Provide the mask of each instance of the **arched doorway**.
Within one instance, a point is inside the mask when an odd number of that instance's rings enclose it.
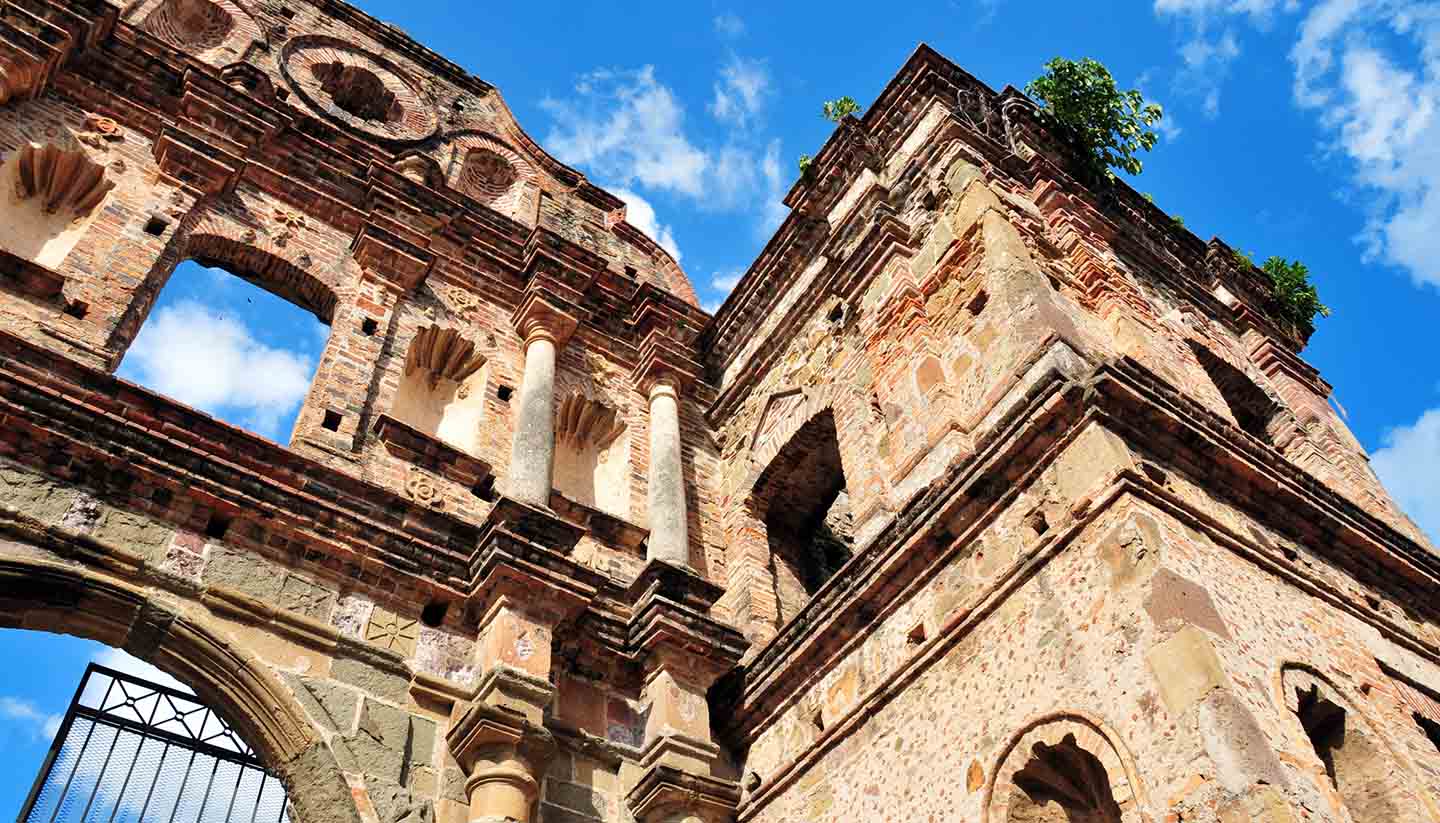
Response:
[[[10,542],[11,550],[0,552],[0,631],[19,629],[80,637],[128,652],[193,689],[195,696],[188,710],[198,706],[212,710],[214,721],[201,722],[199,736],[223,735],[233,753],[247,752],[256,764],[276,774],[289,793],[287,814],[296,821],[331,820],[359,822],[353,798],[331,750],[320,738],[297,703],[262,664],[224,640],[210,625],[207,609],[184,598],[137,588],[105,574],[54,561]],[[119,746],[119,736],[106,733],[105,742]],[[175,700],[187,700],[179,690],[171,688]],[[229,768],[226,772],[232,781],[241,773]],[[231,819],[206,815],[203,821]],[[218,772],[219,757],[208,761]],[[28,782],[33,772],[26,770],[22,779]],[[247,778],[258,788],[256,776]],[[146,709],[157,701],[150,697]]]
[[[34,779],[16,820],[26,823],[54,823],[103,819],[110,821],[178,820],[290,823],[287,790],[220,712],[200,701],[189,688],[118,649],[101,646],[95,657],[119,668],[92,661],[85,666]],[[5,780],[21,781],[30,771],[19,757]],[[0,634],[0,652],[12,643],[11,630]]]

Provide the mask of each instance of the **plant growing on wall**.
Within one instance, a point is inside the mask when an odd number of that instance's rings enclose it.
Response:
[[[858,114],[861,110],[859,106],[854,99],[848,96],[843,96],[835,100],[823,102],[822,114],[827,120],[838,123],[846,116],[852,114]]]
[[[822,116],[831,122],[838,123],[848,115],[860,113],[861,109],[857,102],[849,96],[843,96],[834,100],[824,101],[822,108]],[[813,158],[807,154],[802,154],[798,160],[799,171],[802,178],[808,174]]]
[[[1308,269],[1300,260],[1288,261],[1278,256],[1270,256],[1260,268],[1267,276],[1273,287],[1275,304],[1274,310],[1280,317],[1301,328],[1312,328],[1316,317],[1326,317],[1331,314],[1330,309],[1320,302],[1316,288],[1310,280]]]
[[[1143,169],[1137,153],[1152,150],[1159,138],[1151,128],[1163,118],[1160,105],[1145,102],[1138,89],[1121,91],[1104,65],[1090,58],[1075,61],[1056,57],[1045,65],[1045,73],[1026,85],[1026,92],[1040,104],[1040,116],[1054,135],[1072,146],[1084,164],[1089,175],[1097,180],[1114,180],[1114,168],[1137,176]]]

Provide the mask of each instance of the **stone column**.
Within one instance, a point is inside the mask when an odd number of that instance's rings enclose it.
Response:
[[[647,553],[647,560],[658,560],[681,566],[689,566],[687,511],[682,464],[682,448],[680,431],[678,390],[674,381],[656,381],[649,391],[650,462],[648,484],[648,506],[650,531]]]
[[[539,290],[531,290],[514,313],[512,320],[524,339],[525,361],[516,414],[516,422],[508,477],[505,489],[507,496],[533,506],[548,508],[552,488],[555,439],[555,380],[557,353],[578,325],[578,309],[542,296]]]
[[[524,372],[520,391],[507,488],[507,495],[530,504],[545,507],[549,505],[553,477],[554,435],[554,388],[557,352],[557,340],[553,332],[541,325],[531,325],[526,335]]]

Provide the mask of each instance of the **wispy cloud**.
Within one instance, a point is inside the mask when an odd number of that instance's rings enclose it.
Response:
[[[743,127],[759,116],[771,91],[772,80],[766,61],[755,59],[746,59],[732,54],[726,64],[720,69],[719,76],[714,85],[714,95],[708,109],[712,115],[723,122]]]
[[[144,325],[123,361],[120,375],[156,391],[279,441],[286,433],[279,431],[281,421],[294,412],[308,390],[315,367],[314,358],[300,352],[271,347],[258,341],[248,326],[191,299],[158,309]]]
[[[732,38],[738,38],[746,32],[746,25],[743,19],[736,14],[728,12],[714,17],[713,24],[716,32],[723,37]]]
[[[705,173],[712,163],[706,153],[694,145],[684,131],[685,110],[671,89],[657,80],[653,65],[634,70],[596,70],[581,77],[574,89],[574,96],[563,100],[548,96],[540,104],[556,121],[546,139],[547,147],[568,163],[589,167],[600,176],[629,186],[638,185],[699,198],[704,192]]]
[[[53,739],[63,719],[63,715],[44,712],[29,701],[8,696],[0,696],[0,717],[24,729],[37,743]]]
[[[1314,114],[1327,137],[1321,147],[1328,156],[1349,162],[1368,220],[1361,240],[1369,257],[1406,270],[1415,284],[1440,287],[1440,6],[1428,0],[1325,0],[1309,8],[1299,24],[1290,57],[1294,67],[1294,102]],[[1281,13],[1299,9],[1294,0],[1155,0],[1156,12],[1180,16],[1202,41],[1182,48],[1182,77],[1193,71],[1222,81],[1239,49],[1237,38],[1232,49],[1227,40],[1235,23],[1246,22],[1261,29],[1272,26]],[[1204,87],[1208,111],[1218,111],[1220,85],[1216,82]]]
[[[629,223],[647,235],[668,252],[678,263],[681,259],[682,255],[673,235],[671,228],[659,222],[654,208],[647,200],[629,189],[617,188],[612,192],[627,204],[626,218]]]
[[[717,291],[726,294],[734,289],[743,275],[744,271],[732,271],[730,272],[718,272],[711,278],[711,287]]]
[[[1398,503],[1435,542],[1440,543],[1440,407],[1425,412],[1412,424],[1391,429],[1383,437],[1384,446],[1372,454],[1372,468]]]

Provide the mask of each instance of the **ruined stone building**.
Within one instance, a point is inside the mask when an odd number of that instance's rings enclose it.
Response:
[[[1218,240],[1201,242],[1127,187],[1087,187],[1017,90],[993,91],[922,45],[862,116],[844,120],[785,199],[791,213],[714,318],[700,309],[684,271],[626,219],[623,202],[547,154],[515,121],[497,89],[340,0],[4,0],[0,23],[0,625],[75,634],[121,647],[185,680],[223,713],[289,787],[294,819],[303,823],[521,821],[814,821],[1415,823],[1440,820],[1440,558],[1375,479],[1362,448],[1328,405],[1329,385],[1298,355],[1309,332],[1278,321],[1266,281]],[[188,259],[223,268],[315,314],[331,331],[288,448],[247,433],[113,375],[174,267]]]

